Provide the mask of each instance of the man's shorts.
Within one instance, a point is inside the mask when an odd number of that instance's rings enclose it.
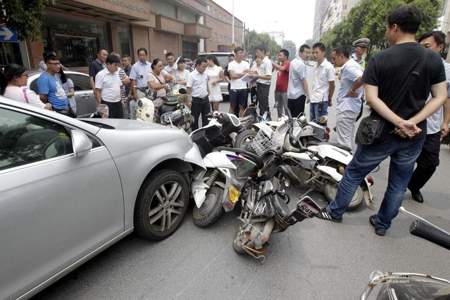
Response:
[[[248,99],[248,89],[231,89],[229,95],[229,97],[230,105],[234,107],[247,107]]]

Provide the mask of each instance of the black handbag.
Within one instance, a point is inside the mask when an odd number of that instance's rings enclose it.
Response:
[[[360,145],[371,145],[381,140],[387,121],[376,113],[372,111],[370,115],[362,119],[358,128],[355,138],[355,142]],[[410,72],[401,88],[398,90],[398,94],[392,99],[398,99],[399,101],[392,100],[391,102],[386,102],[386,105],[395,113],[400,107],[404,100],[407,94],[410,90],[414,83],[420,75],[420,70],[422,69],[425,62],[425,54],[426,52],[424,48],[422,54],[416,62],[411,72]]]

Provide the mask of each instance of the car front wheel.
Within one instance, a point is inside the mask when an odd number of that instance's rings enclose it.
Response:
[[[159,171],[151,175],[144,183],[139,194],[135,209],[134,220],[135,230],[138,236],[146,239],[155,240],[161,240],[166,238],[176,231],[185,216],[189,203],[189,194],[188,185],[182,174],[176,171],[167,169]]]

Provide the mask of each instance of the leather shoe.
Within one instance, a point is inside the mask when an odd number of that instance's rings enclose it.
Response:
[[[379,236],[384,236],[386,233],[386,229],[379,227],[377,227],[376,216],[378,215],[373,215],[369,217],[369,221],[370,223],[374,228],[375,233]]]
[[[411,195],[413,200],[419,203],[423,203],[424,201],[423,197],[420,191],[411,191]]]

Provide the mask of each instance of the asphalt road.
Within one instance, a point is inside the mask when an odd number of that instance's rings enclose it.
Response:
[[[368,217],[375,212],[364,207],[346,215],[342,225],[314,219],[297,224],[283,233],[273,235],[265,264],[261,264],[248,257],[237,255],[232,248],[232,242],[238,222],[236,213],[228,214],[210,229],[201,229],[194,226],[189,212],[180,229],[165,241],[154,243],[141,240],[132,235],[126,238],[39,294],[35,299],[357,299],[368,282],[369,275],[373,270],[428,273],[450,279],[450,252],[425,240],[410,235],[408,230],[413,219],[399,214],[385,238],[376,236],[368,222]],[[450,229],[450,191],[449,187],[450,169],[450,148],[441,147],[441,165],[429,184],[423,190],[425,203],[421,204],[411,201],[408,192],[405,197],[404,206],[444,228]],[[375,181],[374,191],[377,207],[381,202],[387,181],[388,162],[385,162],[377,173],[373,174]],[[334,110],[330,109],[330,126],[334,125]]]

